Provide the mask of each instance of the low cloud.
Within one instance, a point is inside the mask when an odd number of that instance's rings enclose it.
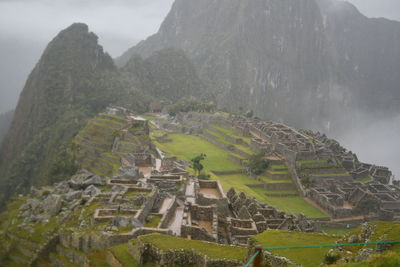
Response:
[[[99,36],[99,41],[106,51],[114,57],[118,56],[141,40],[157,32],[158,28],[172,6],[173,0],[47,0],[0,0],[0,112],[7,111],[15,106],[19,94],[23,87],[28,75],[40,57],[48,42],[60,31],[75,22],[82,22],[88,24],[90,29]]]
[[[400,130],[400,116],[385,119],[379,118],[365,118],[362,123],[351,129],[347,129],[342,132],[335,135],[336,139],[345,147],[356,153],[360,161],[389,167],[396,176],[396,180],[400,178],[400,158],[399,160],[400,144],[399,136]]]

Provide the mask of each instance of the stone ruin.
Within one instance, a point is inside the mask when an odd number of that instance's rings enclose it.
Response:
[[[325,135],[309,131],[299,131],[280,123],[259,121],[259,120],[232,116],[227,121],[237,134],[252,137],[252,146],[255,150],[264,152],[271,155],[277,155],[285,160],[292,178],[300,194],[309,198],[334,218],[349,218],[355,216],[368,216],[358,211],[357,207],[361,200],[367,198],[374,198],[379,204],[379,209],[373,218],[389,220],[400,220],[400,198],[398,185],[392,185],[393,177],[389,168],[360,162],[355,154],[347,150],[334,140],[328,139]],[[304,175],[310,179],[310,185],[305,186],[301,179]]]

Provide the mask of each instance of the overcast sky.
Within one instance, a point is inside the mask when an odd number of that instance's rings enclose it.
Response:
[[[91,30],[100,37],[100,42],[114,58],[141,40],[156,32],[159,26],[171,7],[173,0],[0,0],[0,113],[14,107],[20,92],[30,71],[38,60],[47,43],[61,30],[67,27],[74,22],[83,22],[88,24]],[[385,17],[400,20],[400,0],[351,0],[366,16],[379,17]]]
[[[0,113],[15,107],[19,93],[22,89],[28,75],[38,60],[49,41],[61,30],[76,22],[83,22],[89,25],[91,31],[95,32],[100,37],[99,42],[114,58],[141,40],[156,32],[172,6],[173,0],[0,0]]]

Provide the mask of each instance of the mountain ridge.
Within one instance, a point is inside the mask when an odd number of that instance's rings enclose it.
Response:
[[[205,1],[201,2],[177,0],[157,33],[133,47],[116,60],[117,65],[122,66],[134,53],[145,57],[160,49],[171,47],[183,49],[187,55],[193,62],[201,79],[206,82],[207,87],[213,88],[219,105],[230,108],[232,102],[236,106],[254,110],[258,116],[269,117],[301,127],[309,127],[329,131],[335,124],[339,127],[357,122],[363,112],[391,114],[398,112],[397,105],[400,95],[396,86],[400,59],[400,50],[396,44],[400,44],[400,23],[383,19],[371,19],[364,16],[352,4],[333,0],[271,1]],[[350,118],[345,125],[339,122],[344,118]],[[382,41],[384,48],[379,46]]]

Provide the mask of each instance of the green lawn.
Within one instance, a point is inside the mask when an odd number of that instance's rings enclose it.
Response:
[[[160,215],[153,215],[153,217],[150,221],[145,224],[145,227],[154,228],[156,228],[159,224],[162,218],[162,216]]]
[[[169,154],[188,161],[201,153],[207,154],[207,157],[203,164],[206,171],[225,171],[240,170],[241,166],[228,160],[229,152],[218,147],[196,136],[181,134],[169,134],[167,138],[172,140],[172,142],[161,143],[155,142],[158,147]],[[226,175],[221,175],[217,176],[211,173],[211,179],[220,181],[225,191],[228,191],[232,187],[239,193],[241,191],[263,203],[267,202],[268,204],[276,207],[284,211],[295,213],[303,213],[308,217],[314,218],[319,217],[326,217],[327,215],[311,205],[300,197],[269,197],[265,195],[266,191],[261,188],[251,188],[245,185],[248,184],[262,184],[244,174]]]
[[[287,170],[287,169],[286,165],[280,164],[278,165],[270,165],[270,169],[279,170]]]
[[[241,191],[251,196],[253,196],[257,198],[257,193],[255,193],[252,189],[245,185],[248,184],[262,184],[262,183],[258,181],[251,178],[244,174],[225,175],[221,175],[217,176],[213,174],[211,174],[211,179],[214,180],[219,180],[221,183],[224,190],[224,191],[228,191],[232,186],[237,192],[237,193],[241,192]]]
[[[290,179],[286,179],[278,180],[271,179],[266,176],[259,176],[259,178],[261,178],[264,182],[269,183],[292,183],[294,182]]]
[[[339,237],[314,233],[291,232],[287,231],[272,230],[268,230],[252,238],[258,244],[260,244],[264,247],[287,246],[315,245],[330,244],[334,244]],[[329,248],[306,248],[304,249],[294,249],[272,250],[273,254],[285,257],[305,267],[311,267],[320,266],[318,265],[324,261],[324,257],[329,250]]]
[[[349,173],[345,172],[347,173],[339,173],[323,174],[314,174],[311,176],[316,177],[325,177],[325,176],[329,177],[344,176],[349,176]]]
[[[191,249],[200,254],[205,255],[212,259],[226,259],[244,261],[247,255],[247,248],[243,247],[220,245],[221,244],[200,241],[194,240],[190,240],[159,234],[151,234],[147,235],[138,237],[142,242],[152,244],[163,251],[174,250]]]
[[[270,193],[276,192],[274,191],[267,191],[262,188],[251,188],[245,185],[248,184],[261,184],[261,183],[243,174],[239,174],[235,175],[211,175],[211,179],[220,181],[224,190],[224,191],[228,191],[232,186],[236,191],[237,193],[242,192],[249,196],[254,197],[262,203],[266,203],[279,209],[283,211],[294,213],[304,213],[307,217],[314,218],[327,217],[327,215],[318,209],[311,205],[299,196],[287,197],[270,197],[265,194]],[[290,191],[290,193],[296,193],[296,191]],[[278,193],[280,191],[276,191]]]
[[[326,233],[332,235],[336,234],[337,235],[342,235],[350,232],[354,229],[339,228],[327,227],[322,227],[322,230]]]
[[[122,265],[122,266],[131,267],[138,267],[140,266],[128,251],[128,243],[126,243],[121,245],[115,246],[110,248],[110,250],[115,257]]]
[[[367,177],[359,180],[358,181],[363,183],[367,183],[373,180],[374,179],[370,176]]]
[[[206,153],[207,157],[203,162],[204,168],[207,171],[215,170],[216,171],[230,171],[241,170],[242,167],[240,165],[233,162],[228,159],[229,152],[219,147],[204,140],[197,136],[181,134],[169,134],[167,138],[172,140],[172,142],[160,143],[154,142],[158,147],[160,149],[172,156],[176,156],[180,159],[188,161],[202,153]]]
[[[212,127],[224,133],[225,134],[235,138],[240,138],[246,142],[248,144],[252,143],[251,142],[251,138],[249,137],[245,137],[239,136],[232,130],[225,127],[223,127],[219,125],[213,124]]]
[[[232,145],[234,146],[238,149],[246,153],[250,154],[250,155],[254,153],[250,148],[251,147],[239,144],[232,143],[227,140],[223,135],[219,133],[209,129],[206,129],[207,132],[215,136],[218,140],[219,141],[227,145]],[[240,138],[239,136],[238,138]]]
[[[265,195],[266,192],[272,192],[270,191],[266,191],[261,188],[252,188],[251,190],[257,194],[256,199],[261,200],[262,198],[262,202],[266,202],[270,205],[275,207],[283,211],[297,214],[302,212],[306,216],[310,218],[317,218],[328,217],[328,215],[323,212],[310,204],[301,197],[300,196],[280,197],[270,197]]]

